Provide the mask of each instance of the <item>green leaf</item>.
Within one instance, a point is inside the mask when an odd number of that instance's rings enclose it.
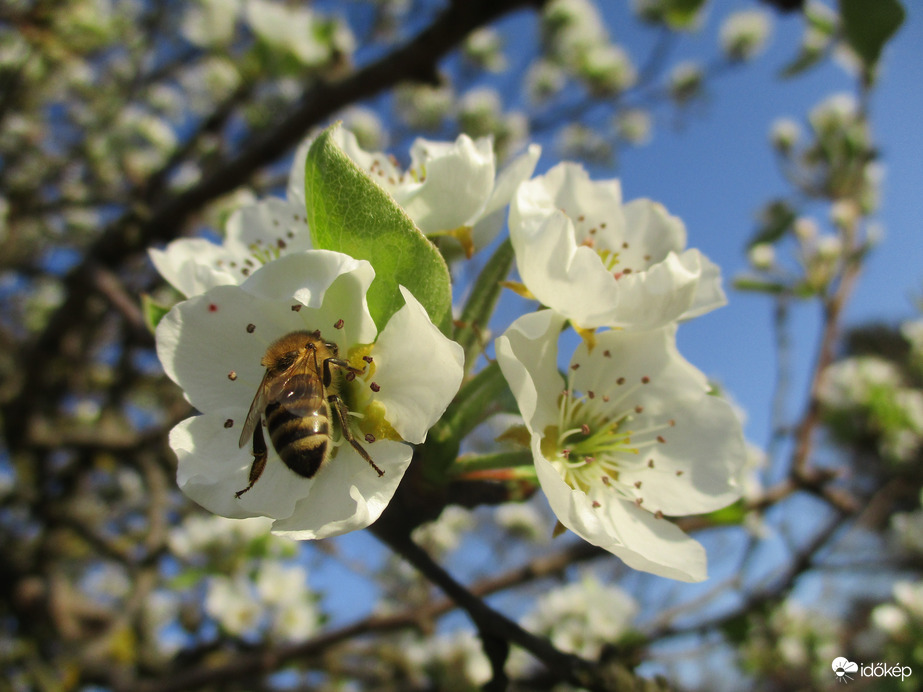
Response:
[[[145,323],[150,331],[154,332],[158,323],[170,310],[172,306],[163,305],[156,302],[147,294],[142,294],[141,299],[141,305]]]
[[[380,331],[404,302],[398,286],[404,285],[424,307],[435,324],[446,334],[451,327],[451,288],[448,267],[435,246],[421,233],[412,220],[390,195],[349,159],[334,140],[333,134],[338,125],[333,125],[322,133],[311,146],[306,161],[305,179],[306,211],[314,248],[333,250],[370,262],[377,273],[367,296],[370,312]]]
[[[667,5],[664,15],[667,24],[674,29],[687,29],[693,27],[699,17],[699,13],[707,0],[671,0]]]
[[[728,506],[705,515],[714,525],[738,525],[742,523],[746,517],[747,511],[742,500],[740,500]]]
[[[748,249],[762,243],[774,243],[781,239],[792,227],[797,217],[797,211],[784,199],[777,199],[768,203],[762,210],[760,214],[760,225],[756,232],[747,244]]]
[[[740,291],[764,293],[778,295],[785,293],[789,290],[787,286],[781,283],[749,276],[741,276],[734,279],[733,285],[736,290]]]
[[[801,51],[792,61],[785,65],[779,73],[779,77],[785,79],[794,77],[805,72],[811,68],[819,64],[825,56],[827,52],[825,48],[810,48],[802,47]]]
[[[901,26],[905,18],[905,11],[898,0],[840,0],[839,4],[845,36],[849,44],[862,60],[868,73],[872,72],[878,61],[883,47]]]

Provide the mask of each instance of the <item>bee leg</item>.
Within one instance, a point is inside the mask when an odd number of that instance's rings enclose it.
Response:
[[[249,483],[247,487],[235,493],[235,497],[239,499],[243,494],[250,490],[260,477],[264,470],[266,465],[268,453],[263,435],[261,422],[258,422],[254,432],[252,446],[252,452],[254,459],[249,472]]]
[[[353,367],[345,360],[338,358],[326,358],[323,363],[323,378],[324,386],[327,387],[331,386],[332,376],[330,365],[332,364],[357,375],[363,374],[366,370]]]
[[[352,433],[349,425],[348,412],[342,400],[335,394],[328,396],[328,401],[336,412],[339,420],[343,436],[367,463],[377,472],[379,477],[384,476],[384,471],[376,465],[367,452],[355,438]]]

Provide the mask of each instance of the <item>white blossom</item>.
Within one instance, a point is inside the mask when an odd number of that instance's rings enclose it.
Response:
[[[334,252],[314,250],[286,255],[258,269],[240,285],[219,286],[178,304],[159,323],[156,333],[158,355],[168,376],[183,388],[190,403],[202,413],[179,423],[170,433],[170,443],[179,460],[178,484],[187,495],[210,511],[228,517],[268,516],[274,518],[273,531],[297,539],[322,538],[369,526],[388,504],[410,461],[413,445],[424,441],[428,429],[439,419],[462,380],[463,349],[442,335],[413,296],[403,288],[404,303],[378,335],[366,303],[366,293],[375,275],[369,263]],[[339,355],[361,374],[342,383],[340,393],[349,411],[349,428],[384,474],[380,476],[339,433],[330,460],[309,478],[292,472],[281,460],[273,446],[267,442],[268,460],[257,483],[247,486],[254,458],[249,445],[240,446],[241,431],[266,370],[261,362],[268,347],[286,334],[315,332],[338,347]],[[336,411],[331,411],[334,429],[339,429]]]
[[[772,28],[772,18],[767,12],[756,9],[733,12],[726,18],[720,29],[720,38],[723,50],[730,60],[747,60],[754,57],[764,50]]]
[[[589,542],[612,552],[633,568],[685,581],[706,579],[705,549],[664,517],[712,512],[740,497],[738,478],[747,459],[741,426],[730,404],[710,394],[705,376],[680,356],[675,345],[675,324],[646,332],[615,330],[598,333],[592,351],[583,342],[572,356],[566,379],[559,375],[557,342],[565,319],[549,309],[520,317],[496,342],[497,360],[515,396],[530,435],[536,475],[560,523]]]
[[[519,186],[510,209],[510,234],[523,284],[538,300],[587,329],[605,326],[645,329],[655,328],[672,321],[698,316],[726,303],[718,268],[696,249],[686,249],[686,231],[681,220],[669,214],[662,205],[643,198],[623,204],[618,180],[592,181],[582,167],[566,162]]]

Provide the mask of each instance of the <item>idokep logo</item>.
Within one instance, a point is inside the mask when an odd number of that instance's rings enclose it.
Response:
[[[833,670],[837,677],[838,682],[847,683],[854,679],[848,673],[856,673],[859,668],[858,664],[849,661],[843,657],[837,657],[832,663]]]
[[[838,657],[831,663],[838,682],[847,683],[853,680],[856,673],[863,677],[872,677],[876,678],[887,677],[900,678],[902,681],[911,675],[912,669],[908,666],[903,666],[899,664],[892,665],[881,662],[866,664],[858,664],[850,661],[844,657]]]

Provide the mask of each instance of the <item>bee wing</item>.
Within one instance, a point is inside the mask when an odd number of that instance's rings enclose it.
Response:
[[[265,407],[266,397],[269,385],[269,371],[267,370],[264,375],[251,404],[239,440],[239,447],[243,448],[252,437],[257,425],[260,424],[263,411]]]

